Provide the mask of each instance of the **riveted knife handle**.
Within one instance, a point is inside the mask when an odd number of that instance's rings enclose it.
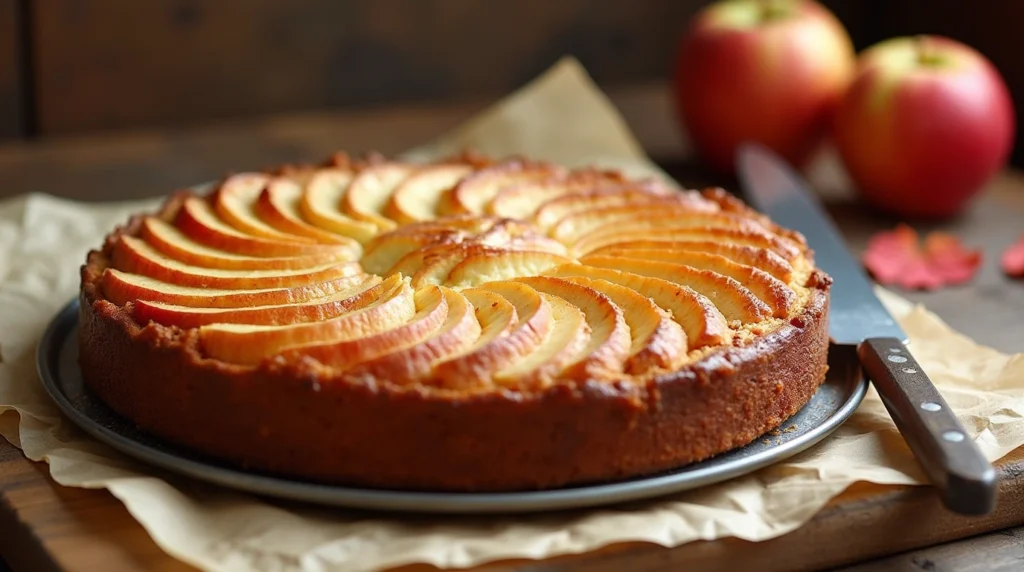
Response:
[[[873,382],[891,416],[932,483],[940,489],[946,507],[957,513],[979,515],[991,512],[995,506],[997,485],[995,471],[969,436],[937,389],[903,343],[895,338],[870,338],[858,345],[858,355],[865,371]]]

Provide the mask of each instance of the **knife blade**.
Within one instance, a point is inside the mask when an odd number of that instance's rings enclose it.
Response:
[[[834,344],[855,346],[861,365],[876,388],[892,418],[931,482],[941,491],[944,504],[952,511],[965,514],[985,514],[994,510],[997,486],[995,471],[976,444],[971,440],[951,409],[910,352],[906,335],[875,294],[873,285],[861,266],[850,254],[841,235],[817,198],[798,174],[782,159],[761,145],[747,142],[737,152],[738,178],[749,203],[778,224],[803,234],[814,253],[817,265],[832,277],[829,332]]]

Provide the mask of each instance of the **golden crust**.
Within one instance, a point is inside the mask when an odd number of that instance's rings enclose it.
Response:
[[[396,225],[394,251],[381,254],[386,245],[378,236],[365,252],[382,256],[376,265],[397,270],[388,282],[395,297],[409,293],[402,312],[362,326],[360,337],[336,332],[334,346],[278,344],[265,356],[231,348],[232,362],[212,358],[203,347],[203,318],[182,318],[180,327],[159,316],[187,316],[190,307],[140,298],[171,288],[174,302],[191,301],[196,288],[174,290],[176,277],[199,284],[206,272],[217,289],[239,284],[228,309],[251,295],[257,307],[223,313],[238,320],[296,295],[300,312],[274,307],[273,320],[286,316],[310,330],[344,312],[364,311],[385,288],[368,282],[349,299],[344,293],[361,282],[336,271],[268,271],[267,290],[258,290],[260,273],[239,277],[216,266],[244,267],[252,256],[265,256],[259,268],[286,268],[296,260],[337,260],[329,240],[310,242],[318,234],[302,226],[302,241],[275,234],[230,241],[231,227],[204,236],[207,245],[224,251],[203,271],[204,249],[187,243],[189,268],[155,272],[165,283],[137,285],[113,293],[124,274],[144,268],[124,245],[139,247],[146,216],[139,215],[111,233],[102,249],[91,252],[82,270],[79,341],[81,369],[88,386],[113,409],[146,430],[172,442],[254,470],[331,483],[417,490],[492,491],[539,489],[648,474],[700,460],[752,441],[800,409],[823,381],[826,368],[829,277],[815,269],[803,236],[779,227],[718,188],[684,195],[715,219],[707,229],[689,220],[674,229],[661,215],[645,237],[634,220],[620,247],[607,240],[593,256],[602,266],[586,273],[586,256],[578,261],[550,251],[559,246],[529,224],[482,215]],[[571,172],[555,166],[521,160],[496,162],[472,154],[451,160],[476,170],[445,196],[456,212],[483,211],[502,190],[543,178],[569,180],[567,193],[548,193],[562,210],[585,222],[570,194],[589,192],[580,179],[639,193],[616,174],[597,171]],[[206,198],[184,192],[173,195],[155,217],[187,232],[196,221],[185,208]],[[409,285],[408,272],[446,258],[437,249],[446,242],[467,257]],[[375,155],[356,162],[340,153],[324,165],[355,171],[388,163]],[[308,181],[320,166],[268,169],[267,175]],[[571,332],[556,318],[576,297],[581,308]],[[744,220],[735,240],[710,241],[708,235],[733,236],[724,220]],[[692,253],[670,264],[656,245]],[[502,360],[476,354],[507,341],[518,346],[502,348]],[[277,327],[252,319],[261,339],[275,336]],[[557,356],[515,374],[540,352]],[[231,339],[248,340],[246,326],[230,325]],[[502,296],[518,293],[521,312],[541,312],[522,316]],[[635,305],[637,313],[625,316],[616,302]],[[489,326],[486,313],[500,310],[503,319]],[[337,298],[326,315],[315,302]],[[444,270],[457,270],[454,283],[446,283]],[[713,299],[726,284],[731,298]],[[629,274],[613,269],[619,257]],[[556,346],[552,336],[564,336],[566,346]],[[162,254],[179,252],[164,244]],[[615,283],[601,279],[626,275]]]

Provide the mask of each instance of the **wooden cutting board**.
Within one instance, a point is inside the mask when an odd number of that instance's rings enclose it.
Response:
[[[833,567],[996,530],[1024,523],[1024,447],[997,462],[1001,482],[997,511],[983,517],[966,517],[946,512],[932,487],[887,487],[858,483],[828,504],[817,516],[798,530],[769,541],[754,543],[733,539],[695,542],[669,549],[645,543],[619,544],[589,554],[561,557],[543,561],[504,561],[480,567],[487,570],[514,569],[550,572],[576,570],[615,572],[622,570],[649,572],[679,569],[722,570],[757,569],[762,572]],[[164,571],[192,569],[163,553],[117,499],[105,491],[62,487],[50,479],[46,465],[28,461],[18,449],[0,438],[0,552],[16,572],[53,570],[86,571],[154,570]],[[427,566],[407,566],[402,572],[434,570]]]

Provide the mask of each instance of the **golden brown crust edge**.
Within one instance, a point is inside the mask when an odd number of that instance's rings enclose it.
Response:
[[[337,484],[413,490],[493,491],[540,489],[650,474],[700,460],[751,442],[798,411],[816,391],[827,371],[829,278],[816,271],[811,297],[803,311],[782,328],[741,347],[722,348],[695,363],[640,387],[597,383],[555,385],[537,393],[493,392],[461,395],[423,389],[410,389],[315,378],[292,369],[259,368],[252,371],[201,358],[187,332],[137,325],[125,310],[103,299],[99,289],[100,263],[93,257],[83,269],[79,336],[81,369],[87,386],[114,410],[145,430],[169,441],[258,471]]]

